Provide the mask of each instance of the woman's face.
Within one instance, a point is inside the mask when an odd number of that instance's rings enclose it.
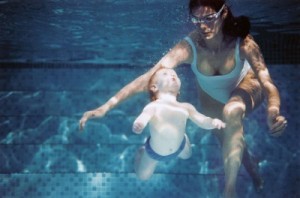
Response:
[[[220,33],[222,33],[222,27],[223,19],[222,14],[225,6],[222,6],[221,10],[216,11],[210,7],[206,6],[200,6],[202,7],[195,8],[192,12],[191,19],[194,24],[198,27],[203,38],[207,39],[211,39],[216,35]]]

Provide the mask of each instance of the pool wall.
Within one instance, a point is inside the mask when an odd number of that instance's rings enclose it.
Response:
[[[113,95],[124,85],[147,70],[151,66],[145,67],[113,64],[109,65],[87,64],[15,63],[1,63],[0,72],[0,107],[0,157],[1,161],[0,172],[0,191],[1,197],[99,197],[103,198],[126,197],[220,197],[224,186],[224,176],[219,143],[208,131],[198,128],[193,124],[188,122],[187,133],[192,141],[193,155],[189,160],[175,160],[160,164],[152,178],[148,181],[139,181],[134,174],[133,167],[134,153],[143,143],[149,132],[146,130],[142,135],[136,135],[131,132],[132,123],[144,106],[149,101],[147,93],[139,94],[125,101],[101,119],[95,119],[88,122],[84,132],[78,132],[78,122],[84,111],[92,109],[102,104]],[[285,134],[278,138],[271,137],[268,133],[265,115],[265,104],[261,105],[251,116],[245,119],[245,136],[249,149],[260,159],[260,170],[265,180],[265,188],[263,192],[257,193],[252,186],[251,179],[242,167],[239,173],[237,187],[239,195],[246,197],[299,197],[300,169],[298,121],[299,107],[299,65],[270,65],[269,69],[275,83],[279,87],[282,100],[282,113],[289,119],[289,124]],[[176,70],[182,80],[182,92],[179,100],[189,102],[199,107],[194,79],[188,66],[183,66]]]

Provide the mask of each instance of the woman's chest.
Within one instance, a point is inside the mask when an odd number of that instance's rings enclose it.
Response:
[[[210,52],[212,51],[203,50],[203,49],[198,51],[197,58],[197,63],[196,65],[199,72],[205,75],[211,76],[212,75],[224,75],[229,73],[234,69],[236,64],[235,50],[236,49],[232,48],[231,49],[227,49],[216,53]]]

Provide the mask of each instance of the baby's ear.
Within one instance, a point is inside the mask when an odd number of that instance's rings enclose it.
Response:
[[[156,84],[151,84],[150,87],[150,91],[152,91],[154,93],[158,91],[158,88]]]

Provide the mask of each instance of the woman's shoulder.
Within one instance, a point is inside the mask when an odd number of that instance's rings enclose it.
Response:
[[[197,53],[199,53],[203,47],[204,49],[205,47],[205,43],[203,39],[204,38],[201,38],[199,31],[195,30],[191,32],[186,36],[189,37],[191,40],[193,45],[196,49]]]
[[[198,40],[199,38],[199,32],[198,34],[197,30],[195,30],[191,32],[186,36],[188,37],[194,42]]]
[[[248,34],[245,38],[241,39],[240,46],[240,51],[242,56],[246,56],[244,55],[249,54],[258,50],[259,50],[259,46],[255,41],[252,35]]]
[[[248,49],[246,48],[250,49],[254,47],[258,47],[258,46],[254,39],[252,35],[248,34],[245,38],[241,38],[240,47],[244,49]]]

